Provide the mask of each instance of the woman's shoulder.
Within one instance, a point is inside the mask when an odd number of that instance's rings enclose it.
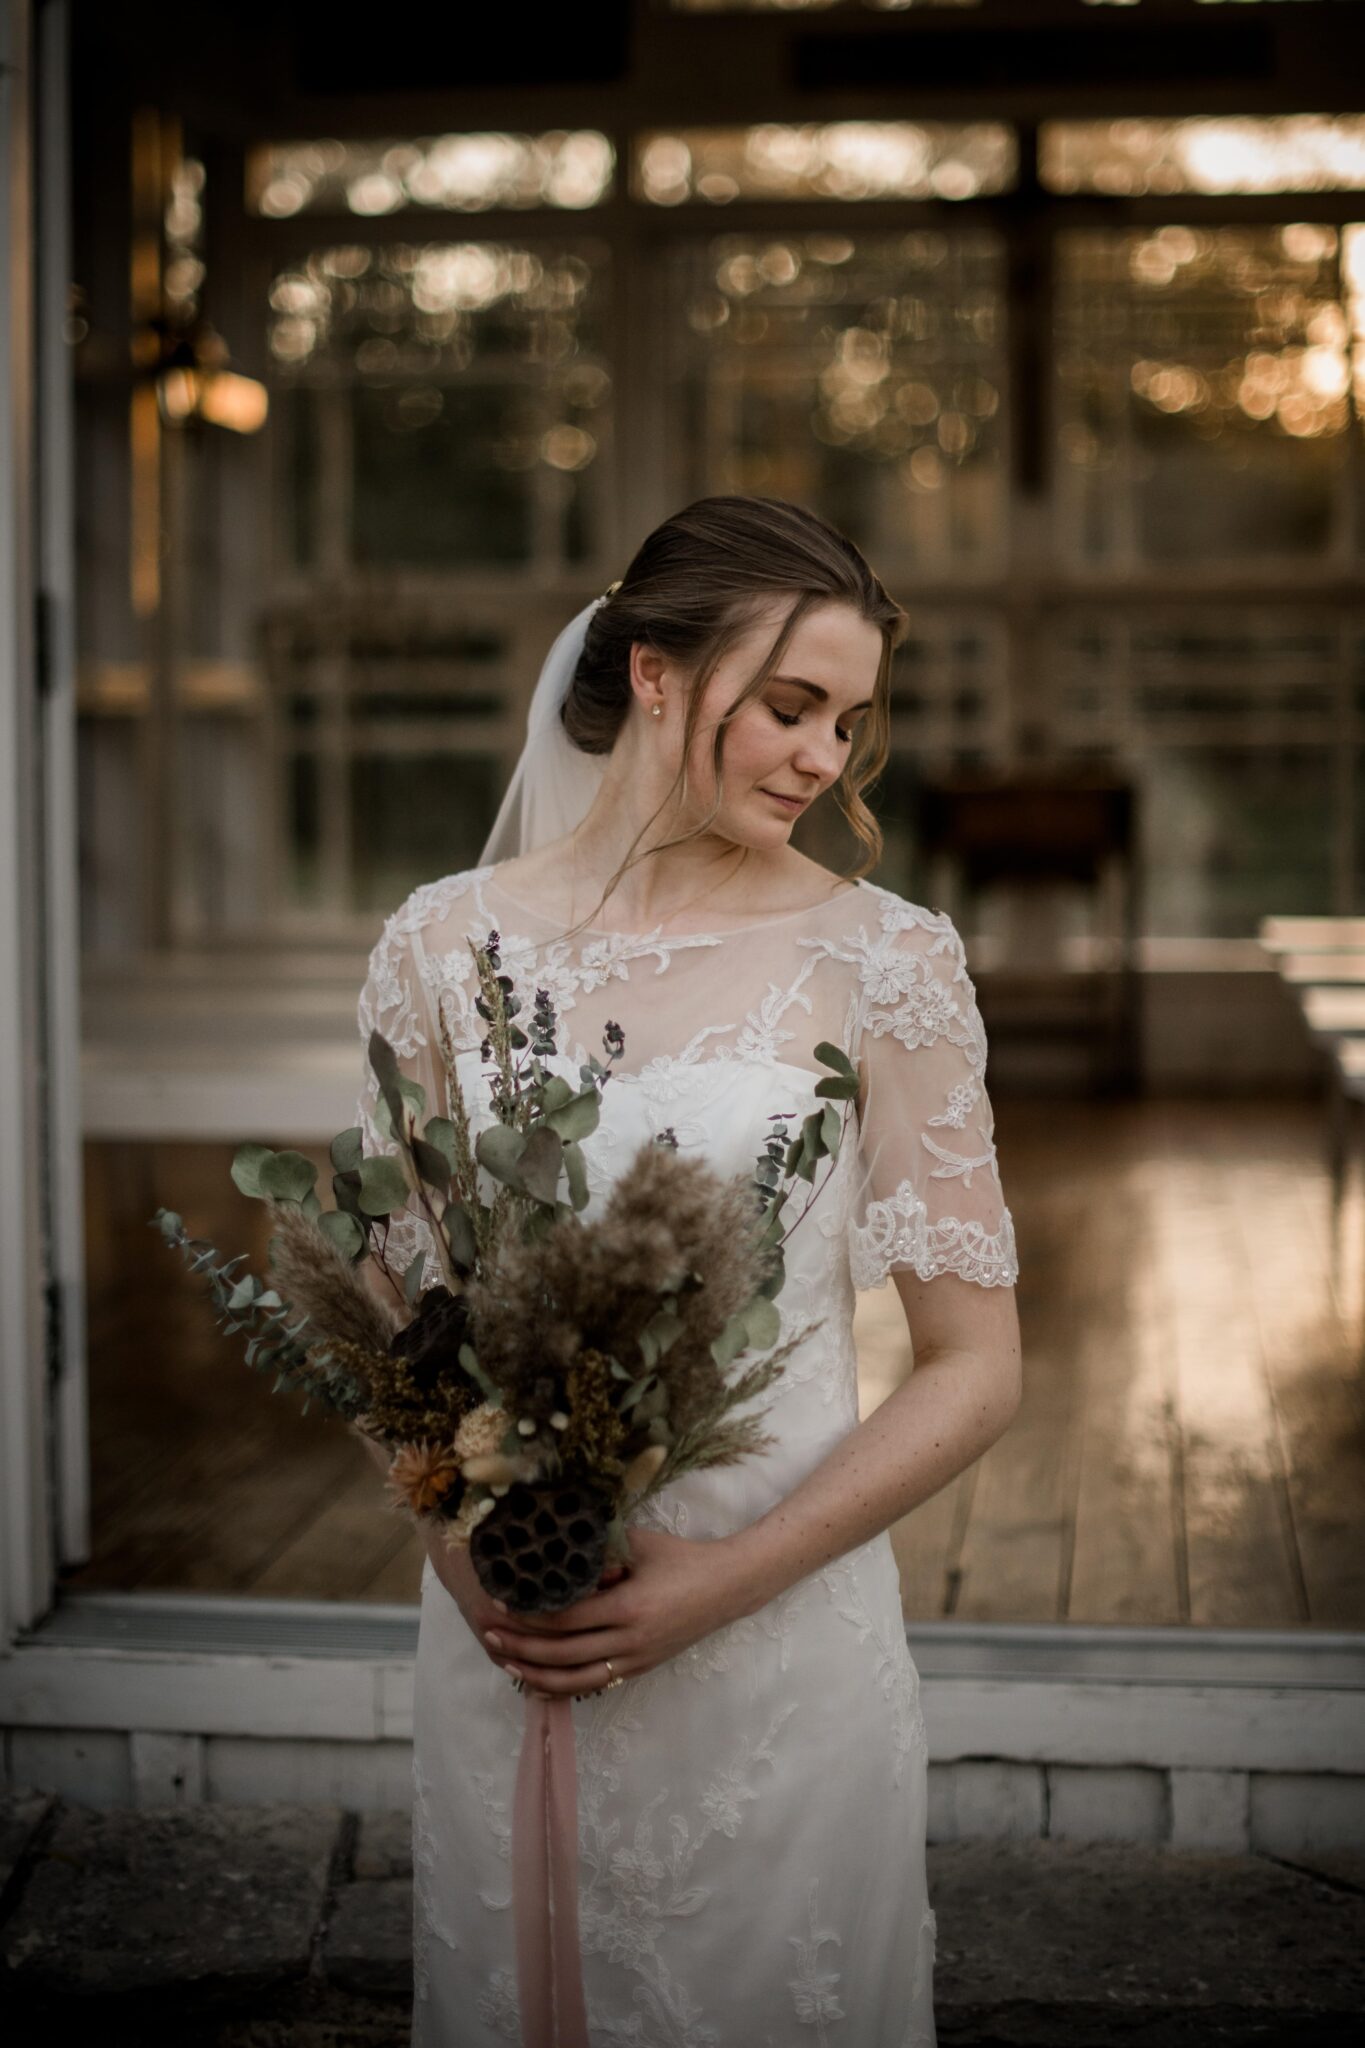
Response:
[[[385,916],[371,954],[371,964],[391,962],[400,955],[422,950],[420,942],[429,934],[444,926],[455,910],[469,899],[476,898],[480,885],[494,871],[490,865],[465,869],[416,885],[401,902]]]
[[[956,927],[950,914],[928,906],[883,884],[861,876],[842,898],[866,920],[870,911],[882,934],[922,933],[931,941],[946,939],[961,945]]]

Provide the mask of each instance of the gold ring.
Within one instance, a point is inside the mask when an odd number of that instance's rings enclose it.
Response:
[[[605,1661],[609,1674],[609,1682],[602,1690],[610,1690],[625,1683],[625,1676],[615,1674],[610,1659],[606,1657]]]

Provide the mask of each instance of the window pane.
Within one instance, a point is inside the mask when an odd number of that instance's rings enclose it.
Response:
[[[994,561],[1002,546],[1005,363],[1003,254],[996,235],[972,227],[957,233],[729,235],[676,248],[668,301],[676,308],[674,372],[679,445],[688,495],[725,491],[781,496],[815,506],[869,552],[884,575],[912,566]]]
[[[1332,911],[1332,751],[1287,746],[1263,750],[1232,746],[1194,750],[1153,749],[1141,777],[1140,820],[1147,932],[1168,936],[1251,937],[1266,914],[1320,914]]]
[[[352,557],[359,564],[512,563],[528,561],[532,550],[533,506],[523,472],[508,467],[509,451],[536,447],[543,417],[536,392],[511,386],[465,384],[462,388],[411,385],[399,389],[361,386],[352,392],[354,473]]]
[[[1359,284],[1352,288],[1336,228],[1295,222],[1277,227],[1123,229],[1064,233],[1058,239],[1056,321],[1058,499],[1064,552],[1072,560],[1106,563],[1327,556],[1347,545],[1352,324],[1359,324]]]
[[[349,563],[424,566],[533,565],[548,574],[598,551],[600,485],[594,471],[609,435],[612,382],[604,358],[608,258],[601,244],[572,250],[473,243],[394,245],[371,249],[343,246],[317,251],[271,285],[271,346],[287,453],[280,465],[279,532],[293,540],[297,561],[337,570]]]
[[[1365,189],[1365,116],[1297,114],[1285,116],[1042,122],[1039,134],[1039,175],[1044,187],[1058,193],[1095,192],[1113,195],[1194,193],[1239,194]]]
[[[385,216],[407,208],[431,208],[457,212],[540,206],[580,209],[600,203],[613,189],[614,152],[608,138],[598,131],[554,131],[538,136],[494,132],[382,141],[321,140],[264,145],[248,152],[245,201],[249,212],[280,220],[305,212]]]
[[[467,749],[434,755],[357,754],[351,762],[351,906],[356,912],[386,913],[418,884],[475,864],[495,816],[500,794],[500,763],[497,756]]]
[[[1073,613],[1056,631],[1044,654],[1060,750],[1126,768],[1138,780],[1145,894],[1142,926],[1150,935],[1251,937],[1265,914],[1337,912],[1334,849],[1351,832],[1349,779],[1338,772],[1353,666],[1360,669],[1359,631],[1328,606],[1310,610],[1212,604],[1136,612]]]
[[[678,130],[641,135],[635,149],[634,196],[656,204],[675,205],[694,199],[722,205],[738,198],[777,199],[831,198],[853,202],[897,197],[962,200],[1011,189],[1017,174],[1017,148],[1013,128],[999,122],[935,123],[850,121],[844,122]]]

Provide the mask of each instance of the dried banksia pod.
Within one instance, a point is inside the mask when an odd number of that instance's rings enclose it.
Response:
[[[556,1612],[596,1588],[605,1565],[612,1502],[605,1493],[587,1483],[565,1482],[555,1486],[514,1485],[473,1527],[469,1540],[470,1555],[481,1584],[492,1598],[504,1600],[511,1612]]]

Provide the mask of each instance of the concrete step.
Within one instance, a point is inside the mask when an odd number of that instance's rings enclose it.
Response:
[[[407,2048],[411,1997],[410,1819],[407,1812],[355,1815],[336,1807],[202,1805],[148,1809],[94,1809],[22,1792],[0,1801],[0,2006],[23,2024],[7,2038],[35,2042],[46,2027],[96,2020],[104,2048]],[[938,1917],[935,2001],[940,2048],[1181,2048],[1356,2044],[1365,1997],[1365,1856],[1346,1852],[1286,1859],[1040,1839],[955,1841],[929,1847],[930,1894]],[[892,2048],[860,2040],[848,2029],[846,2048]]]

